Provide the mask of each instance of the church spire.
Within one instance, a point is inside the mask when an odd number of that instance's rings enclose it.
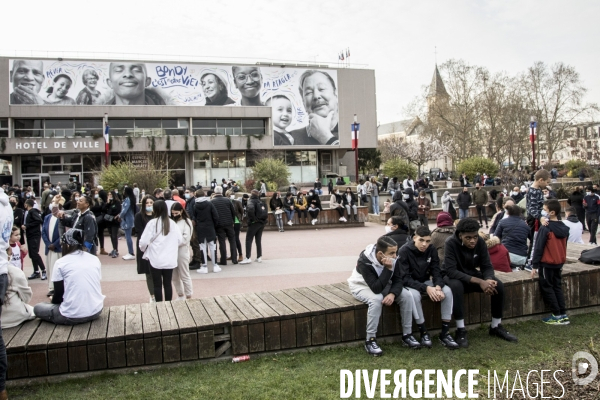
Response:
[[[436,63],[434,74],[430,85],[429,90],[427,97],[438,97],[436,96],[445,97],[449,97],[438,69],[437,65]]]

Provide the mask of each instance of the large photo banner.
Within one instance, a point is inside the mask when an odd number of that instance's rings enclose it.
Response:
[[[125,106],[130,105],[205,106],[262,106],[271,107],[273,111],[273,138],[275,146],[298,146],[339,145],[338,125],[339,121],[337,71],[279,67],[149,63],[132,61],[99,62],[95,61],[66,61],[15,59],[10,61],[10,105],[100,106],[105,105]]]

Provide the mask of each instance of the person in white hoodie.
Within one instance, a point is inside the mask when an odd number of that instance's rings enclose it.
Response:
[[[172,283],[173,270],[178,266],[178,260],[179,246],[184,244],[183,237],[176,223],[169,218],[167,206],[164,200],[156,200],[153,205],[153,219],[149,221],[139,241],[139,247],[144,253],[143,258],[150,262],[152,279],[153,278],[155,297],[156,302],[163,301],[163,286],[164,288],[164,301],[172,301]]]
[[[406,346],[416,349],[421,348],[420,344],[412,335],[413,300],[409,291],[403,288],[403,282],[397,260],[397,254],[398,244],[388,236],[381,236],[375,244],[371,244],[360,254],[356,267],[348,280],[349,287],[352,294],[356,299],[368,305],[365,349],[368,354],[380,357],[383,353],[376,341],[376,333],[384,305],[391,306],[395,302],[400,305],[400,312],[402,320],[403,330],[402,343]]]
[[[180,203],[176,202],[171,206],[171,217],[176,223],[182,235],[184,244],[179,247],[177,267],[173,271],[173,284],[178,295],[177,300],[192,299],[193,287],[189,269],[190,253],[190,242],[192,238],[193,232],[192,222],[189,218],[187,213]]]
[[[9,244],[14,218],[12,208],[10,205],[8,196],[5,194],[4,189],[0,187],[0,227],[1,231],[0,238],[0,302],[4,302],[8,285],[8,266],[9,264],[7,251]],[[0,332],[0,400],[8,398],[5,386],[7,366],[7,360],[5,344],[3,340],[1,329]]]
[[[583,230],[583,225],[580,221],[577,216],[577,211],[574,206],[570,206],[565,209],[566,219],[562,220],[563,224],[569,227],[569,236],[567,242],[570,243],[585,244],[582,238]]]

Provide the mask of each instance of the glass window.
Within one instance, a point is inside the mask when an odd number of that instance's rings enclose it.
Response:
[[[178,127],[181,128],[189,128],[189,120],[184,118],[180,118],[179,120],[178,118]]]
[[[63,157],[65,165],[66,164],[80,164],[81,162],[81,155],[75,154],[70,154],[68,155],[64,155]]]
[[[218,120],[217,124],[219,128],[240,128],[241,126],[241,120],[231,119],[232,120],[226,119],[222,120]]]
[[[166,129],[163,131],[167,134],[165,135],[184,135],[184,136],[189,134],[189,132],[188,128],[182,128],[178,129]]]
[[[210,159],[210,153],[208,152],[195,152],[194,154],[193,152],[194,161],[209,161]]]
[[[76,119],[75,122],[75,128],[78,129],[89,129],[100,130],[100,132],[103,128],[103,121],[100,119],[90,119],[80,120]],[[110,120],[108,124],[111,124]]]
[[[288,166],[300,166],[302,165],[301,158],[301,151],[285,151],[285,161]]]
[[[260,119],[254,120],[256,119],[246,119],[242,120],[242,127],[245,128],[264,128],[265,125],[264,120]]]
[[[215,119],[194,119],[192,120],[193,128],[216,128],[217,124],[217,120]]]
[[[44,165],[42,168],[42,172],[45,173],[54,172],[63,171],[63,166],[61,165]]]
[[[135,127],[138,128],[161,128],[161,120],[159,119],[136,119],[135,122]]]
[[[168,168],[171,169],[185,169],[185,156],[183,152],[181,153],[173,153],[169,154],[169,159]]]
[[[74,125],[74,120],[58,120],[49,119],[45,120],[45,128],[48,129],[73,129]]]
[[[176,119],[163,119],[162,122],[162,127],[165,128],[178,128],[178,120]]]
[[[228,159],[228,155],[226,151],[224,152],[213,152],[212,155],[212,167],[215,168],[227,168],[229,160]]]
[[[241,168],[246,166],[246,157],[245,152],[230,152],[229,158],[231,163],[231,167]]]
[[[56,156],[43,156],[42,161],[43,159],[43,164],[61,164],[60,154]]]
[[[63,165],[63,169],[64,171],[75,172],[83,172],[81,164],[77,165]]]
[[[102,161],[102,157],[99,155],[86,155],[83,159],[83,167],[84,171],[92,171],[97,170],[101,168]]]
[[[44,127],[44,120],[38,119],[31,119],[23,120],[15,119],[14,122],[14,128],[15,130],[20,129],[43,129]]]
[[[2,156],[4,157],[0,157],[0,175],[12,175],[12,157],[8,156]]]
[[[4,129],[8,129],[8,119],[0,119],[0,128]]]
[[[264,135],[265,133],[265,129],[264,127],[262,128],[243,128],[243,135],[250,136],[260,135]]]
[[[315,151],[302,151],[302,156],[303,166],[311,165],[312,166],[316,166],[317,162],[317,152]]]
[[[41,156],[21,156],[21,172],[24,174],[41,173]]]
[[[109,120],[109,123],[111,134],[113,129],[123,129],[128,128],[130,129],[134,127],[134,120],[132,119],[112,119],[114,120]]]

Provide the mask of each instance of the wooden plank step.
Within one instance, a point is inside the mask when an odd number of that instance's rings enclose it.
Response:
[[[195,324],[198,331],[201,331],[213,329],[214,325],[213,322],[205,308],[200,299],[191,299],[186,301],[187,305]]]
[[[47,348],[48,342],[56,326],[55,324],[46,321],[42,321],[39,326],[35,334],[31,339],[27,345],[26,349],[27,351],[46,350]],[[3,336],[6,331],[7,330],[3,330]]]
[[[132,304],[126,306],[125,311],[125,338],[128,340],[139,339],[143,338],[143,334],[142,313],[140,304]]]
[[[88,334],[88,344],[98,344],[106,342],[106,334],[107,336],[109,318],[110,308],[105,307],[102,311],[99,317],[95,320],[91,322],[90,330]]]
[[[179,332],[179,327],[176,320],[175,315],[170,302],[156,302],[156,308],[158,315],[161,328],[162,336],[172,335]]]
[[[299,303],[304,307],[309,310],[311,315],[317,314],[321,314],[325,309],[324,307],[316,303],[309,298],[305,296],[299,291],[295,289],[286,289],[281,291]]]
[[[263,322],[264,320],[263,316],[246,300],[245,295],[233,295],[227,296],[231,301],[237,308],[245,317],[248,324],[254,323]]]
[[[159,319],[155,304],[143,303],[145,304],[141,304],[142,323],[143,331],[143,338],[150,338],[154,337],[161,336],[161,331]]]
[[[197,332],[196,324],[188,307],[187,301],[173,301],[171,305],[176,318],[180,333]]]
[[[280,315],[268,304],[255,293],[244,294],[244,299],[253,306],[256,311],[260,313],[264,321],[267,322],[281,319],[280,318]]]
[[[296,314],[277,299],[269,292],[259,292],[254,294],[258,297],[273,310],[278,314],[280,319],[287,319],[294,318]]]
[[[6,347],[10,342],[16,335],[21,328],[22,328],[23,324],[10,328],[2,329],[2,333],[3,339]]]
[[[313,292],[327,301],[333,304],[335,309],[339,312],[340,311],[346,311],[354,309],[354,305],[351,303],[339,297],[319,286],[311,286],[307,288]]]
[[[278,291],[272,291],[268,293],[274,298],[280,302],[287,308],[294,313],[296,318],[309,316],[312,312],[297,301],[279,289]]]
[[[80,324],[74,325],[71,331],[68,341],[68,347],[86,345],[87,343],[88,334],[90,329],[91,322],[88,322]]]
[[[41,321],[40,319],[33,319],[35,320],[26,321],[23,325],[18,334],[6,346],[6,350],[7,354],[23,352],[25,351],[28,343],[35,333]]]
[[[215,298],[204,298],[200,299],[203,305],[211,319],[215,328],[218,328],[231,325],[230,320],[217,303]]]
[[[214,298],[216,302],[223,311],[227,316],[232,325],[240,325],[247,324],[247,319],[243,313],[239,311],[239,310],[228,297],[224,296],[218,296]]]
[[[302,295],[316,304],[318,304],[324,310],[328,313],[333,312],[337,312],[338,306],[330,300],[323,297],[316,293],[308,287],[303,287],[301,288],[296,288],[295,290]]]
[[[48,342],[48,349],[58,348],[63,347],[67,347],[68,341],[72,328],[72,326],[61,325],[57,325],[54,330]]]
[[[125,306],[124,305],[120,306],[114,306],[110,307],[108,328],[106,338],[107,342],[114,342],[124,340],[125,336]]]
[[[358,300],[353,296],[347,292],[342,290],[337,287],[333,285],[320,285],[318,286],[328,291],[340,298],[346,301],[354,306],[354,308],[362,308],[366,306],[364,303]]]

